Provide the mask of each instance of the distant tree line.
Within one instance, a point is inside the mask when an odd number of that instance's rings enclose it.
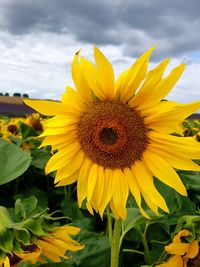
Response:
[[[29,98],[29,95],[25,93],[26,94],[16,93],[18,92],[14,93],[13,92],[13,97],[20,97],[25,98]],[[6,92],[7,93],[2,94],[4,93],[0,92],[0,96],[10,96],[10,94]]]

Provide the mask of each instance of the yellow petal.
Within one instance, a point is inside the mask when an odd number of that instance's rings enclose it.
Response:
[[[149,59],[151,54],[154,49],[154,47],[153,47],[148,50],[141,56],[137,59],[135,63],[131,66],[131,68],[120,75],[116,82],[116,94],[119,95],[121,101],[125,102],[129,100],[134,94],[137,89],[143,80],[145,78],[148,66]]]
[[[80,144],[78,143],[73,143],[69,145],[67,145],[61,150],[60,150],[52,156],[46,165],[45,169],[45,173],[47,174],[51,172],[68,164],[71,159],[80,149]]]
[[[106,168],[105,169],[105,178],[104,176],[105,182],[103,196],[103,197],[99,206],[99,212],[102,219],[103,215],[104,211],[110,200],[112,196],[112,186],[113,174],[113,170]]]
[[[183,257],[187,258],[191,258],[190,259],[194,258],[198,255],[199,249],[199,245],[197,240],[194,241],[189,244],[188,250],[185,256]]]
[[[4,267],[10,267],[10,262],[8,257],[6,255],[4,262]]]
[[[59,262],[61,262],[61,258],[56,254],[47,250],[43,249],[43,255],[47,258],[56,263]]]
[[[169,62],[169,59],[165,59],[164,61],[160,63],[157,67],[152,70],[148,72],[147,76],[143,84],[139,90],[133,98],[129,101],[129,105],[132,107],[137,107],[140,109],[141,105],[142,107],[144,106],[144,102],[147,102],[147,99],[152,96],[151,95],[154,88],[162,78],[164,72]]]
[[[128,188],[128,184],[125,176],[121,169],[116,169],[114,170],[113,171],[113,202],[116,210],[120,217],[124,220],[126,219],[126,205],[129,191]]]
[[[77,183],[77,189],[78,203],[79,207],[81,207],[83,200],[86,198],[87,194],[87,189],[88,179],[91,167],[92,167],[92,162],[88,159],[85,157],[79,173],[79,177]]]
[[[61,252],[63,252],[63,255],[67,250],[72,251],[77,251],[84,248],[85,247],[77,243],[71,243],[67,242],[67,243],[62,241],[62,240],[54,238],[47,238],[43,237],[43,240],[55,246],[60,249]]]
[[[141,205],[141,196],[139,187],[136,179],[133,172],[132,172],[130,168],[126,168],[123,170],[127,180],[129,187],[130,190],[143,216],[149,219],[150,217],[148,215],[143,209]]]
[[[94,163],[91,168],[88,179],[87,190],[87,199],[89,203],[91,199],[93,194],[97,179],[98,175],[98,165]]]
[[[34,251],[30,252],[22,253],[17,253],[15,252],[16,255],[20,258],[22,258],[22,261],[29,261],[33,264],[35,264],[38,260],[38,259],[42,252],[42,249],[39,247],[37,247]]]
[[[165,252],[166,250],[169,254],[178,255],[183,255],[188,251],[189,243],[172,243],[167,246],[165,246]]]
[[[82,164],[84,160],[84,153],[81,151],[79,151],[70,161],[65,163],[62,168],[58,169],[56,175],[54,182],[55,183],[59,182],[60,180],[69,178],[74,175],[78,173],[75,173],[79,171]],[[75,176],[78,177],[78,175]],[[72,178],[71,178],[72,180],[74,179]]]
[[[151,146],[151,143],[148,147],[148,151],[150,151],[154,154],[158,155],[166,160],[166,163],[167,161],[169,165],[177,169],[184,170],[196,171],[200,171],[200,166],[191,161],[191,160],[180,157],[180,154],[178,157],[174,151],[170,151],[170,152],[165,149],[162,150],[155,147],[154,147],[153,143]]]
[[[53,245],[50,243],[40,239],[37,241],[39,246],[43,248],[41,249],[43,249],[50,252],[54,254],[56,254],[61,257],[63,256],[65,251],[62,250],[64,249],[59,248],[55,245]]]
[[[153,182],[153,178],[152,173],[149,172],[149,171],[141,161],[136,161],[132,168],[131,168],[137,180],[140,190],[143,190],[148,198],[156,205],[160,207],[162,209],[167,212],[169,212],[168,208],[164,199],[160,194],[155,187]],[[146,154],[146,153],[147,152],[143,153]]]
[[[173,241],[173,243],[181,243],[182,242],[181,239],[182,237],[191,236],[192,236],[191,232],[185,229],[180,231],[174,236]]]
[[[168,262],[155,266],[158,267],[183,267],[183,261],[181,256],[177,255],[176,255],[172,257],[167,261]]]
[[[171,90],[174,86],[180,77],[185,67],[185,64],[182,64],[172,70],[168,76],[163,79],[153,88],[152,89],[151,95],[149,97],[145,98],[142,104],[142,106],[146,108],[155,105],[155,104],[160,102]]]
[[[161,181],[174,189],[179,193],[185,196],[187,196],[187,193],[185,187],[180,178],[174,170],[165,160],[154,153],[151,153],[151,152],[147,150],[143,155],[143,159],[145,163],[148,168],[153,174],[156,177]]]
[[[79,93],[71,87],[70,86],[66,86],[66,90],[65,91],[61,97],[61,100],[63,104],[67,107],[68,107],[68,114],[72,114],[74,115],[79,113],[84,110],[85,106],[85,104]]]
[[[148,194],[146,194],[146,191],[145,191],[141,189],[140,188],[141,192],[142,196],[143,196],[144,200],[149,207],[150,209],[151,210],[157,215],[159,216],[158,207],[158,205],[153,202],[151,198],[150,199]]]
[[[91,203],[94,208],[96,212],[98,212],[99,206],[100,203],[103,197],[104,187],[105,181],[105,177],[104,168],[102,166],[98,166],[97,176],[96,178],[96,182],[93,193],[91,200]]]
[[[152,115],[157,114],[164,113],[170,111],[175,108],[180,106],[180,103],[172,101],[162,101],[160,102],[155,104],[155,105],[148,107],[147,108],[143,107],[142,108],[140,111],[143,117],[148,117]],[[138,106],[137,109],[140,109],[140,106]]]
[[[157,122],[162,123],[162,122],[167,124],[168,122],[175,121],[181,121],[187,117],[192,114],[198,109],[200,108],[200,101],[196,101],[198,102],[194,102],[187,104],[179,104],[179,105],[165,111],[161,109],[161,111],[148,116],[146,119],[147,124],[148,123]]]
[[[97,67],[98,73],[98,81],[103,92],[104,92],[106,100],[107,99],[113,99],[114,95],[114,74],[112,66],[110,63],[102,53],[97,47],[94,47],[94,56],[98,69]]]
[[[69,132],[77,130],[77,124],[74,123],[64,127],[52,128],[48,128],[44,130],[44,132],[38,137],[42,137],[50,135],[55,135],[55,136],[64,134],[68,135]]]
[[[43,125],[45,128],[48,127],[57,128],[62,127],[66,127],[70,125],[77,124],[78,120],[79,122],[79,117],[71,116],[57,115],[59,116],[56,116],[50,119],[46,120],[43,124]]]
[[[200,143],[199,143],[192,138],[190,137],[180,137],[169,135],[164,134],[160,133],[157,133],[153,131],[149,131],[148,134],[149,140],[150,138],[150,143],[156,144],[157,145],[166,147],[166,149],[170,149],[172,151],[176,151],[176,153],[177,153],[181,152],[183,156],[181,157],[185,157],[195,159],[199,159],[200,157]],[[185,153],[182,152],[184,151]]]
[[[75,142],[76,138],[76,132],[74,131],[72,131],[67,134],[68,135],[64,134],[55,136],[46,136],[42,142],[39,148],[49,145],[53,146],[51,147],[56,147],[56,145],[63,144],[67,144]]]
[[[68,114],[68,106],[63,104],[60,102],[53,101],[39,100],[23,100],[25,104],[36,110],[38,112],[42,114],[47,116],[58,115]]]
[[[59,176],[58,183],[57,182],[58,181],[55,181],[53,182],[58,184],[54,185],[57,187],[61,186],[65,186],[73,183],[77,181],[78,177],[78,173],[76,171],[74,174],[66,178],[60,178]]]
[[[97,71],[97,67],[89,61],[84,58],[81,58],[80,63],[80,67],[82,74],[83,72],[84,77],[89,85],[91,90],[92,90],[95,96],[102,100],[106,99],[106,93],[101,87],[99,81],[99,76]]]
[[[88,202],[87,201],[86,206],[89,212],[93,215],[94,215],[93,209],[91,204],[92,203]]]
[[[110,203],[110,207],[114,215],[115,219],[117,219],[118,220],[120,216],[117,209],[116,208],[113,201],[113,198],[111,198]]]
[[[92,100],[92,93],[90,88],[88,84],[83,76],[83,75],[80,70],[78,61],[79,53],[76,53],[74,57],[74,59],[72,65],[72,77],[77,90],[81,97],[87,102],[91,102]]]
[[[152,122],[147,123],[146,120],[147,116],[145,119],[144,117],[144,122],[147,128],[148,128],[157,132],[169,134],[174,133],[176,133],[182,136],[183,136],[183,131],[184,131],[181,123],[179,122],[181,121],[172,121],[174,120],[169,121],[166,123],[163,122],[165,121],[154,122],[150,123]]]

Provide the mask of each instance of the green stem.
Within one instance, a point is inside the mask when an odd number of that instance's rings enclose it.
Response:
[[[64,187],[64,193],[66,200],[68,196],[67,192],[67,189],[65,185]]]
[[[146,238],[146,234],[148,226],[148,224],[146,224],[145,229],[143,234],[141,230],[141,233],[142,241],[144,248],[144,256],[146,263],[146,264],[150,265],[151,260],[150,258],[150,254],[148,244]]]
[[[123,252],[127,252],[134,253],[142,255],[144,255],[144,252],[133,249],[123,249]]]
[[[119,259],[120,247],[119,242],[120,244],[120,239],[122,228],[122,223],[121,219],[115,220],[114,228],[113,232],[111,244],[111,263],[110,267],[118,267],[119,265]]]
[[[109,206],[107,206],[106,211],[108,223],[108,230],[110,245],[112,241],[112,218],[111,218]]]

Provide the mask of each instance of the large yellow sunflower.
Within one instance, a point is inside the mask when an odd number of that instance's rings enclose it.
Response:
[[[200,144],[191,138],[180,137],[169,135],[174,131],[182,133],[180,124],[183,119],[200,107],[200,101],[187,104],[181,104],[169,101],[161,101],[168,94],[183,72],[186,65],[182,64],[172,70],[170,74],[163,78],[163,74],[170,59],[163,60],[158,66],[147,73],[148,63],[153,47],[145,52],[131,67],[121,74],[115,83],[113,69],[111,65],[99,49],[95,47],[94,52],[95,64],[76,54],[72,64],[72,75],[75,85],[76,91],[68,86],[60,102],[25,100],[25,103],[44,115],[55,115],[44,124],[45,129],[42,136],[46,136],[41,146],[51,145],[55,153],[46,165],[46,174],[56,170],[55,184],[62,186],[77,182],[77,191],[79,207],[85,198],[89,212],[97,211],[102,216],[107,205],[109,204],[116,218],[126,219],[126,203],[130,192],[135,199],[143,215],[148,216],[143,209],[141,202],[143,198],[153,212],[158,213],[158,208],[168,212],[168,208],[164,199],[155,186],[154,179],[158,179],[174,189],[183,196],[187,195],[186,189],[174,168],[186,170],[200,171],[200,167],[191,160],[200,158]]]

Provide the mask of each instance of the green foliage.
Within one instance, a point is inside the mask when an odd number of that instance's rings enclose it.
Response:
[[[25,245],[29,244],[32,235],[46,234],[48,228],[45,222],[49,219],[47,212],[52,213],[56,210],[60,210],[58,222],[50,221],[55,225],[70,223],[81,228],[81,232],[76,238],[78,242],[85,245],[85,249],[71,254],[73,257],[60,263],[51,263],[43,264],[37,263],[33,265],[28,262],[21,262],[18,266],[23,267],[39,266],[50,267],[56,266],[61,267],[109,267],[110,261],[110,247],[107,233],[108,233],[106,216],[102,219],[97,215],[92,216],[85,207],[85,202],[81,210],[77,205],[76,184],[70,185],[65,188],[61,187],[57,188],[53,183],[53,174],[46,176],[44,170],[46,163],[51,156],[50,147],[38,148],[41,143],[41,139],[37,138],[38,132],[28,125],[21,123],[19,131],[23,137],[10,136],[11,143],[0,139],[0,205],[5,205],[11,207],[15,204],[15,208],[9,208],[9,220],[4,223],[10,225],[10,219],[13,223],[11,229],[1,230],[2,215],[0,213],[0,251],[3,243],[4,250],[8,252],[12,249],[13,240],[17,240]],[[127,217],[122,226],[123,227],[122,236],[120,242],[121,248],[120,267],[146,267],[155,266],[158,262],[163,252],[164,246],[170,243],[173,234],[182,228],[186,228],[196,235],[195,237],[200,241],[200,223],[199,219],[200,189],[200,173],[194,172],[179,171],[180,176],[186,186],[188,193],[188,197],[183,197],[169,187],[165,185],[155,178],[155,186],[165,199],[170,210],[170,214],[166,214],[160,210],[160,215],[156,216],[149,210],[148,206],[143,203],[144,209],[152,219],[147,219],[141,216],[134,199],[130,197],[128,202]],[[29,144],[29,153],[22,150],[23,144]],[[145,248],[149,253],[149,263],[145,254]],[[186,131],[189,136],[194,132]],[[41,225],[45,225],[45,230]],[[185,127],[189,128],[188,123]]]
[[[0,185],[5,184],[15,179],[21,175],[27,170],[30,165],[31,161],[31,157],[29,152],[26,152],[20,149],[13,144],[10,143],[0,138]]]
[[[22,122],[20,122],[19,125],[20,131],[22,134],[22,138],[25,139],[31,136],[37,136],[38,134],[38,132],[28,125]]]
[[[85,246],[84,250],[77,252],[79,253],[74,253],[73,256],[72,260],[68,261],[73,264],[76,264],[72,266],[86,267],[85,266],[89,267],[98,266],[109,266],[110,248],[108,237],[104,235],[106,234],[101,233],[97,233],[90,231],[85,230],[83,229],[80,235],[80,240],[79,240],[81,244],[85,244]]]

